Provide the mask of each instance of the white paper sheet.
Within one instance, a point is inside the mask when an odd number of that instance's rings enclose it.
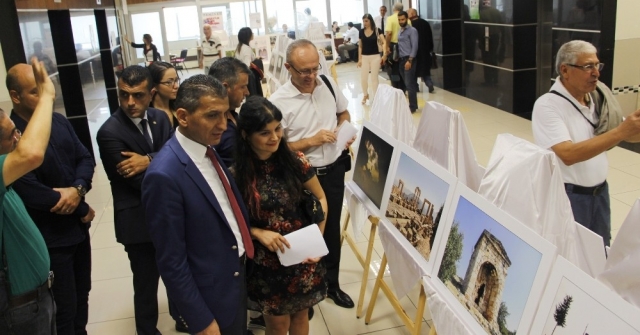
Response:
[[[280,250],[276,251],[282,265],[287,266],[298,264],[309,258],[321,257],[328,254],[328,249],[319,228],[316,224],[313,224],[288,234],[284,236],[292,247],[288,250],[285,246],[285,251],[283,254]]]
[[[340,126],[340,127],[336,129],[337,133],[337,139],[335,144],[340,150],[344,150],[348,141],[352,139],[358,132],[358,129],[348,121],[344,121]]]

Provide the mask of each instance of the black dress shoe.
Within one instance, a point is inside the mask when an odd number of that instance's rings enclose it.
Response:
[[[188,327],[184,326],[184,325],[177,322],[176,322],[175,326],[175,330],[178,332],[183,333],[189,333],[189,331]]]
[[[313,318],[314,314],[314,309],[313,307],[309,307],[308,312],[308,320],[311,320]]]
[[[327,292],[327,297],[333,300],[335,304],[341,307],[346,308],[352,308],[354,307],[354,303],[350,297],[344,292],[340,289],[335,289],[337,290],[331,290]]]

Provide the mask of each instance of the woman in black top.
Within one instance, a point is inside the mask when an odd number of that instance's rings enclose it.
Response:
[[[357,66],[361,68],[361,83],[364,95],[362,100],[362,104],[365,104],[369,98],[368,83],[370,75],[371,78],[371,86],[372,92],[374,95],[379,85],[378,75],[381,65],[381,58],[380,53],[378,50],[378,36],[381,36],[380,32],[376,28],[374,20],[370,14],[365,14],[362,19],[364,28],[359,32],[359,60]]]
[[[145,59],[146,62],[161,61],[161,57],[157,50],[157,48],[152,42],[152,38],[150,34],[144,34],[143,39],[144,43],[140,44],[137,44],[129,40],[127,36],[125,36],[125,41],[135,48],[142,48]],[[151,55],[148,53],[152,52]]]

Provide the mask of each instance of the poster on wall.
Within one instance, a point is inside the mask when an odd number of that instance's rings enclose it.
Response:
[[[210,25],[213,31],[224,30],[224,23],[223,12],[208,12],[202,14],[203,20],[203,24],[207,24]]]
[[[442,244],[446,243],[443,252],[438,252],[434,272],[439,280],[433,281],[438,290],[450,300],[458,303],[451,306],[475,334],[528,334],[539,301],[542,295],[545,283],[556,254],[556,247],[520,222],[513,218],[461,183],[458,183],[451,206],[451,211],[444,222]]]
[[[250,13],[249,15],[250,23],[250,27],[253,29],[258,29],[262,28],[261,17],[261,13]]]

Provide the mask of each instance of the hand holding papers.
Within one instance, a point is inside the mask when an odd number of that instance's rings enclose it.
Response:
[[[336,147],[341,150],[346,149],[347,144],[358,132],[357,128],[348,121],[344,121],[339,127],[335,129],[335,131],[337,138],[336,142]]]
[[[328,250],[318,226],[313,224],[284,236],[291,247],[282,252],[280,249],[276,251],[282,265],[289,266],[301,263],[307,259],[321,257],[328,254]]]

